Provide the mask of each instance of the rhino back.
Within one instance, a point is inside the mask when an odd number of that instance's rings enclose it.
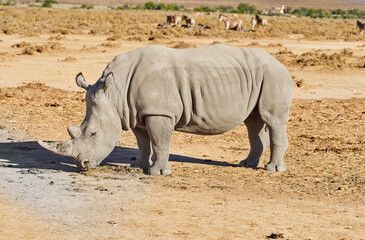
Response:
[[[263,77],[263,60],[267,53],[256,49],[243,49],[220,45],[216,45],[203,48],[179,50],[156,46],[152,46],[139,50],[140,57],[130,84],[128,96],[132,120],[131,124],[135,126],[144,126],[144,116],[149,115],[161,115],[170,117],[175,120],[175,129],[181,131],[200,134],[216,134],[225,132],[235,127],[243,122],[255,107],[258,101]]]

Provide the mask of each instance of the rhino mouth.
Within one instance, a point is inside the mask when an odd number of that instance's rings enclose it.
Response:
[[[88,158],[84,158],[81,160],[77,157],[73,159],[75,160],[74,161],[78,168],[82,170],[82,171],[86,171],[90,169],[97,167],[95,166],[92,164],[91,164],[89,159]]]

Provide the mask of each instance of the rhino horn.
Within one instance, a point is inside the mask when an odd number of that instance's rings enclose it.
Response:
[[[81,133],[81,129],[77,126],[69,126],[68,125],[67,130],[72,139],[75,139],[80,137]]]
[[[73,158],[75,157],[72,153],[73,148],[73,144],[72,140],[64,141],[65,142],[59,141],[48,141],[46,142],[39,140],[37,141],[39,145],[47,150],[56,154],[57,154]]]

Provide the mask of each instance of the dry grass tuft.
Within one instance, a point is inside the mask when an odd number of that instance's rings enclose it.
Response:
[[[47,52],[55,50],[59,50],[63,49],[63,48],[60,43],[56,42],[49,42],[42,44],[31,43],[25,42],[23,40],[23,42],[12,45],[13,48],[23,48],[23,52],[22,53],[26,55],[32,55],[36,52],[41,53]]]
[[[192,48],[196,48],[196,45],[194,44],[190,44],[182,41],[173,46],[173,48],[179,49]]]
[[[331,54],[326,52],[323,50],[317,50],[309,52],[306,52],[300,55],[293,54],[293,52],[285,48],[273,54],[277,59],[287,66],[308,67],[323,67],[332,69],[341,68],[361,68],[365,62],[359,57],[355,57],[353,53],[350,49],[344,49],[338,52],[335,52]]]

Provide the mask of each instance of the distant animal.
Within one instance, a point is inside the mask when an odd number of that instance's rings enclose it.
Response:
[[[358,19],[357,21],[357,26],[359,29],[360,34],[363,34],[364,33],[365,25],[364,23],[361,23]]]
[[[181,22],[181,18],[180,16],[170,15],[168,16],[167,17],[167,22],[166,20],[167,25],[173,24],[175,25],[179,25]]]
[[[268,7],[264,9],[263,13],[267,13],[272,12],[277,13],[284,14],[285,10],[285,5],[280,6],[282,7]]]
[[[228,17],[223,14],[220,14],[219,17],[219,21],[223,21],[225,24],[226,30],[229,30],[231,28],[235,28],[237,30],[241,30],[242,20],[239,20],[238,17],[237,17],[233,19],[228,18]]]
[[[186,25],[187,25],[190,26],[188,25],[194,26],[195,24],[195,19],[189,18],[185,15],[182,16],[182,21],[185,21]]]
[[[211,29],[211,27],[206,25],[200,24],[198,24],[193,27],[196,27],[196,29],[203,30]]]
[[[141,168],[152,175],[169,175],[172,171],[168,160],[173,131],[207,135],[222,134],[244,123],[247,127],[249,141],[251,148],[247,158],[238,165],[244,167],[256,168],[265,149],[270,148],[270,160],[265,167],[268,172],[278,172],[285,171],[284,155],[288,145],[286,125],[289,119],[293,90],[293,81],[289,72],[275,57],[258,48],[239,48],[223,45],[213,45],[201,48],[177,49],[151,45],[117,56],[104,70],[100,78],[92,85],[88,84],[80,72],[76,77],[77,85],[86,90],[86,114],[81,126],[69,126],[67,129],[71,139],[63,142],[49,142],[37,141],[41,146],[57,154],[72,157],[79,168],[84,170],[96,167],[111,153],[119,140],[122,131],[132,130],[136,138],[139,151],[139,159],[130,166]]]
[[[251,31],[254,31],[255,25],[256,27],[256,18],[254,17],[252,17],[251,22]]]
[[[285,5],[282,5],[282,6],[279,11],[280,14],[284,14],[285,9]]]
[[[158,24],[157,29],[160,29],[167,28],[167,25],[165,24]]]
[[[260,15],[255,15],[255,17],[257,25],[261,27],[262,25],[262,27],[266,27],[267,25],[268,24],[266,19],[263,19],[258,16]]]

